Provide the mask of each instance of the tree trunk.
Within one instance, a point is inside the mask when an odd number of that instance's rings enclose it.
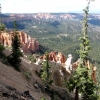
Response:
[[[73,100],[79,100],[78,89],[78,87],[76,87],[75,94],[75,99]]]

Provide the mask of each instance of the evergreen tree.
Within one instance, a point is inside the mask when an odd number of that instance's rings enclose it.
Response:
[[[4,47],[0,42],[0,59],[2,57],[2,53],[5,48]],[[2,30],[3,31],[5,29],[5,25],[1,23],[1,17],[0,20],[0,35]],[[0,5],[0,16],[1,14],[1,3]]]
[[[87,64],[86,66],[86,62],[88,59],[88,53],[90,49],[88,35],[87,36],[88,30],[88,23],[87,25],[88,21],[87,21],[89,9],[90,0],[89,1],[87,7],[83,10],[85,13],[83,24],[83,28],[82,31],[83,35],[84,36],[80,37],[81,42],[80,46],[80,50],[78,51],[79,53],[80,58],[80,62],[77,69],[76,70],[76,71],[72,78],[68,81],[66,85],[67,85],[67,89],[68,87],[70,91],[73,91],[75,88],[75,99],[73,100],[79,100],[79,96],[78,96],[80,92],[82,94],[83,100],[97,100],[97,95],[95,94],[96,86],[93,81],[91,75],[91,71],[90,73]]]
[[[8,56],[8,59],[10,63],[16,70],[20,71],[19,67],[20,67],[21,58],[19,58],[23,56],[21,51],[20,48],[20,42],[18,36],[17,29],[17,25],[15,20],[14,25],[15,29],[14,30],[14,38],[12,40],[12,54],[11,54],[9,58]]]
[[[5,24],[1,23],[0,24],[0,32],[5,30]]]
[[[1,21],[2,20],[0,17],[0,25],[0,32],[5,30],[5,23],[4,25]],[[0,16],[1,17],[2,16],[1,13],[1,3],[0,5]]]
[[[5,48],[4,47],[0,42],[0,59],[2,57],[2,53]]]
[[[52,81],[53,82],[50,78],[51,73],[50,72],[50,67],[48,58],[48,56],[49,58],[48,53],[44,54],[46,55],[46,59],[43,63],[41,77],[42,79],[44,84],[47,86],[51,85]]]

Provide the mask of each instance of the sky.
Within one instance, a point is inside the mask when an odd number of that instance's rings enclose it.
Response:
[[[0,0],[1,8],[2,6],[1,11],[3,13],[61,13],[65,12],[63,13],[68,12],[83,12],[83,10],[86,6],[87,4],[87,0]],[[89,8],[90,13],[100,13],[100,0],[95,0],[95,1],[90,3],[90,10]]]

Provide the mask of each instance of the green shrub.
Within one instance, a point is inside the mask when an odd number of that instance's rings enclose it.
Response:
[[[2,53],[5,48],[4,47],[0,42],[0,58],[1,58],[3,54]]]
[[[32,75],[31,72],[27,71],[26,70],[23,74],[26,79],[26,80],[30,80]]]
[[[4,54],[2,57],[2,63],[8,65],[10,65],[6,56]]]
[[[41,100],[47,100],[45,98],[41,98]]]

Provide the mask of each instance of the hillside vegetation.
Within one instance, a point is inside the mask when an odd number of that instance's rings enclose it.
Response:
[[[26,20],[18,21],[18,25],[20,30],[24,31],[32,37],[36,38],[39,42],[41,46],[40,49],[43,49],[39,51],[42,53],[44,53],[45,51],[49,51],[53,50],[56,51],[60,51],[66,55],[66,58],[69,53],[71,53],[73,56],[73,61],[76,61],[79,57],[79,56],[76,51],[78,48],[79,50],[79,42],[80,44],[79,37],[81,36],[82,28],[82,21],[80,17],[79,18],[77,17],[78,20],[74,19],[73,20],[69,19],[68,20],[58,19],[47,19],[49,20],[43,19],[36,19]],[[99,70],[100,62],[99,60],[100,56],[99,49],[100,51],[100,43],[99,45],[100,39],[100,32],[99,19],[91,18],[88,22],[89,27],[88,30],[88,34],[90,42],[90,45],[92,49],[89,53],[89,59],[93,62],[95,63]],[[8,23],[6,23],[6,25],[8,28],[12,28],[12,23],[10,22]],[[98,23],[96,23],[97,21],[98,19]]]

